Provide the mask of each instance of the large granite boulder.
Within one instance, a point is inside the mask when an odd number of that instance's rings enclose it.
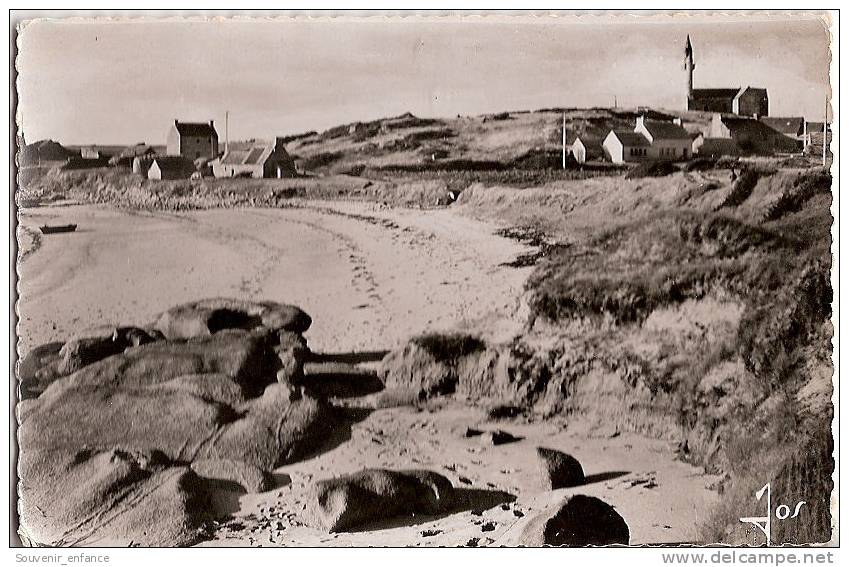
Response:
[[[32,545],[73,546],[85,545],[106,546],[175,546],[190,545],[203,537],[205,521],[211,518],[205,486],[187,467],[170,462],[165,456],[154,451],[141,453],[119,449],[81,449],[77,450],[22,450],[18,470],[21,478],[19,506],[21,534]]]
[[[424,470],[396,471],[381,469],[366,469],[353,474],[316,482],[308,503],[307,514],[310,523],[329,532],[347,531],[372,522],[402,516],[439,514],[449,510],[455,503],[454,488],[448,479],[436,473]]]
[[[229,298],[213,298],[179,305],[166,311],[159,316],[153,326],[168,339],[182,339],[209,336],[223,329],[240,329],[249,330],[261,327],[273,331],[283,330],[298,333],[304,333],[311,326],[311,318],[299,307],[271,302],[254,302]]]
[[[585,481],[585,474],[579,461],[570,455],[553,449],[538,447],[536,450],[541,484],[544,489],[551,490],[582,485]]]
[[[629,545],[630,533],[628,525],[612,506],[597,498],[584,495],[572,495],[556,506],[539,514],[527,523],[520,536],[520,545],[529,547],[558,546],[579,547],[612,545],[616,544]]]

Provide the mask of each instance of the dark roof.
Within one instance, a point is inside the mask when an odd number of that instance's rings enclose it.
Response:
[[[214,128],[212,122],[204,123],[180,122],[175,120],[175,125],[179,134],[198,137],[204,137],[208,136],[217,137],[217,133]]]
[[[754,125],[760,125],[760,122],[751,117],[741,116],[730,114],[722,114],[720,117],[722,123],[729,128],[738,127],[744,127]]]
[[[740,89],[735,98],[738,97],[747,92],[753,92],[757,94],[766,95],[768,90],[765,88],[757,88],[748,86]]]
[[[652,135],[653,139],[689,139],[689,133],[681,125],[670,122],[653,121],[645,120],[644,124],[649,133]]]
[[[804,130],[804,117],[760,117],[761,122],[774,129],[786,135],[792,136],[801,135]]]
[[[224,154],[221,160],[221,164],[238,165],[243,164],[247,155],[251,151],[248,149],[233,149],[231,148]]]
[[[172,171],[189,172],[194,171],[194,163],[181,156],[157,156],[151,161],[156,163],[161,171]]]
[[[285,144],[282,137],[269,140],[257,140],[247,143],[240,143],[239,147],[233,148],[232,143],[221,159],[221,164],[234,165],[256,165],[265,164],[272,155],[276,155],[278,160],[284,158],[288,160],[289,156],[285,149]]]
[[[624,130],[614,130],[613,132],[624,146],[635,147],[650,147],[650,142],[641,134],[632,131]]]
[[[229,149],[222,158],[221,163],[231,165],[251,165],[264,164],[275,150],[275,141],[267,141],[263,142],[253,142],[250,146],[237,149]],[[282,147],[279,149],[285,151]]]
[[[573,145],[576,141],[580,140],[583,145],[588,148],[593,147],[601,148],[603,140],[598,137],[593,135],[581,134],[576,135],[572,134],[567,134],[567,145]]]
[[[735,98],[740,91],[740,88],[703,88],[701,89],[693,89],[691,98],[696,99],[728,98],[732,99]]]

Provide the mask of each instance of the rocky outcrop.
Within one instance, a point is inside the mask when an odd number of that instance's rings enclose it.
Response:
[[[558,546],[576,547],[614,545],[614,544],[629,545],[630,533],[627,523],[611,506],[598,498],[582,495],[575,495],[566,499],[556,506],[531,519],[525,527],[520,537],[520,545],[529,547]]]
[[[585,481],[584,471],[579,461],[570,455],[553,449],[538,447],[536,450],[540,475],[541,484],[543,488],[551,490],[582,485]]]
[[[257,467],[244,462],[227,459],[202,459],[192,462],[191,469],[199,476],[207,479],[232,482],[238,484],[246,491],[252,493],[263,492],[270,489],[272,485],[269,474]]]
[[[474,336],[459,334],[429,334],[412,338],[404,347],[391,353],[383,359],[379,373],[386,387],[393,389],[413,389],[419,392],[420,397],[448,394],[456,392],[462,376],[469,374],[469,367],[477,364],[479,355],[486,352],[485,344]]]
[[[158,332],[134,327],[123,327],[106,326],[78,332],[66,342],[55,342],[42,345],[34,349],[24,357],[18,368],[21,400],[37,397],[54,381],[110,356],[121,353],[128,348],[142,345],[163,337]]]
[[[307,345],[299,333],[309,325],[309,317],[297,308],[269,303],[251,304],[234,300],[213,300],[176,307],[160,318],[162,333],[133,328],[106,329],[74,337],[57,349],[57,343],[37,350],[21,365],[22,389],[25,383],[30,396],[19,409],[21,528],[29,542],[51,545],[83,544],[112,545],[187,545],[202,537],[211,509],[206,495],[211,481],[235,483],[252,492],[270,489],[269,470],[306,455],[327,437],[337,423],[331,406],[296,389],[290,382],[280,383],[276,374],[283,366],[298,367],[302,361],[289,361],[288,357],[302,357]],[[39,372],[52,378],[40,393]],[[229,309],[228,317],[215,316],[215,309]],[[203,330],[195,323],[205,320]]]
[[[304,365],[309,360],[311,353],[303,336],[299,333],[291,331],[281,330],[278,333],[278,339],[277,344],[274,349],[280,361],[280,368],[277,372],[276,377],[278,381],[284,383],[297,384],[304,378]]]
[[[65,344],[61,342],[51,342],[39,346],[33,349],[23,357],[17,367],[18,383],[18,391],[20,400],[28,400],[39,396],[50,384],[61,376],[58,369],[61,358],[59,352]]]
[[[307,514],[312,524],[329,532],[347,531],[372,522],[402,516],[439,514],[449,510],[455,502],[454,489],[450,481],[441,475],[426,470],[396,471],[381,469],[367,469],[350,475],[320,481],[315,484],[308,505]]]
[[[173,546],[190,545],[202,537],[210,511],[205,486],[188,467],[174,463],[158,452],[136,452],[119,449],[100,450],[84,449],[58,451],[30,450],[22,448],[18,473],[21,477],[19,507],[22,533],[32,544],[62,546],[92,545],[103,546]]]
[[[180,305],[170,309],[160,315],[153,326],[168,339],[183,339],[209,336],[220,330],[233,328],[249,330],[259,328],[274,331],[283,330],[301,334],[311,326],[311,318],[298,307],[270,302],[255,302],[226,298],[214,298]]]
[[[60,374],[67,375],[77,371],[83,367],[99,361],[112,355],[120,353],[132,346],[138,346],[154,341],[154,337],[143,329],[132,327],[106,327],[85,332],[65,343],[59,353],[61,359],[57,368]]]

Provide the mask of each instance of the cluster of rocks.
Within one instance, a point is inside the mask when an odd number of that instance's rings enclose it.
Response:
[[[166,311],[147,327],[103,327],[80,332],[66,340],[36,347],[19,365],[19,508],[22,538],[32,545],[182,546],[202,540],[216,520],[212,494],[223,482],[253,493],[273,489],[271,470],[314,452],[345,420],[320,391],[307,386],[303,366],[313,358],[303,336],[312,319],[296,306],[218,298],[179,305]],[[395,518],[438,516],[511,502],[516,498],[502,491],[455,487],[448,478],[428,470],[367,469],[353,474],[314,482],[302,519],[327,532],[348,531]],[[527,524],[521,545],[571,545],[628,543],[628,526],[610,506],[595,498],[574,496]],[[549,490],[582,485],[586,479],[580,464],[573,457],[552,449],[538,448],[542,488]],[[487,445],[500,445],[520,440],[504,430],[467,430]],[[518,409],[505,407],[493,412],[494,418],[515,418]],[[481,531],[495,531],[495,524],[481,522]],[[480,351],[471,343],[467,355]]]
[[[307,503],[306,518],[311,525],[330,532],[351,531],[393,518],[421,516],[438,516],[456,512],[473,506],[468,494],[475,490],[454,487],[448,478],[428,470],[395,471],[384,469],[365,469],[355,473],[319,481],[314,486]],[[526,546],[573,546],[629,544],[630,532],[627,524],[611,505],[595,497],[576,494],[567,497],[558,504],[527,520],[516,543]],[[587,480],[580,464],[573,456],[548,448],[537,448],[541,487],[546,490],[580,486]],[[492,491],[494,497],[502,502],[513,502],[514,495]],[[480,520],[481,532],[495,531],[496,523]],[[442,531],[422,532],[422,537],[432,537]],[[522,518],[525,514],[514,509],[514,517]],[[508,504],[501,504],[504,509],[509,509]],[[472,514],[481,514],[473,509]]]
[[[30,543],[49,545],[93,544],[162,546],[191,544],[201,538],[212,511],[209,496],[210,481],[228,481],[253,492],[270,488],[269,471],[308,454],[333,431],[337,419],[331,405],[295,386],[308,353],[302,334],[312,324],[308,315],[295,306],[213,298],[166,310],[149,328],[102,328],[80,333],[67,341],[39,347],[23,360],[18,370],[22,400],[18,407],[20,456],[19,469],[20,518],[23,535]]]

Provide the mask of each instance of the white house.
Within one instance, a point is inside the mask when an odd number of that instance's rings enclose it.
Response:
[[[689,159],[693,153],[693,139],[690,133],[681,126],[680,119],[674,121],[646,120],[644,116],[639,116],[636,121],[636,125],[633,131],[621,130],[611,130],[603,143],[604,153],[607,158],[616,163],[647,161],[672,161]]]
[[[651,145],[647,138],[643,135],[632,131],[624,130],[611,130],[603,142],[602,145],[604,151],[605,157],[614,163],[621,164],[621,163],[643,161],[649,159],[648,153]]]
[[[649,141],[650,149],[648,153],[650,158],[656,160],[685,160],[690,158],[692,154],[692,139],[689,133],[681,126],[680,122],[670,122],[651,120],[647,120],[642,116],[638,116],[634,132],[641,134]]]

